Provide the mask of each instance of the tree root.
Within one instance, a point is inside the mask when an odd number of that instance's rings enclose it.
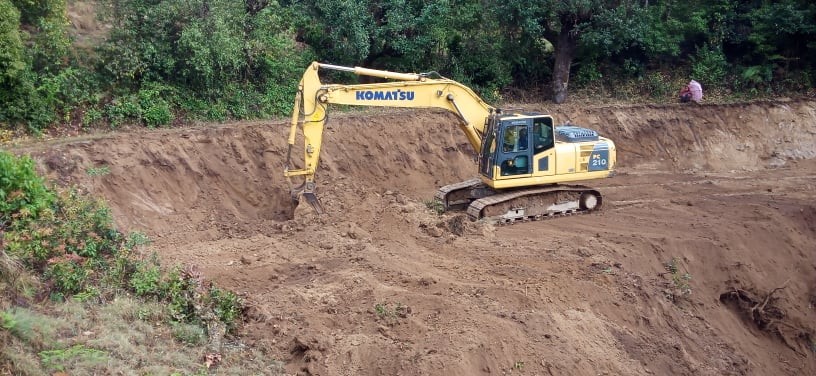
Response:
[[[781,286],[772,289],[761,299],[749,291],[734,287],[730,290],[720,295],[721,302],[736,309],[747,319],[754,323],[757,329],[767,332],[779,338],[790,349],[803,356],[807,356],[807,351],[803,351],[803,346],[808,349],[814,336],[811,330],[787,322],[787,313],[775,304],[777,300],[773,295],[777,292],[786,288],[791,279],[787,279]]]

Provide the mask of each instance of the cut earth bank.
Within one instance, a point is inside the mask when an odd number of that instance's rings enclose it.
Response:
[[[599,213],[500,227],[468,222],[454,214],[438,216],[425,207],[437,187],[475,176],[476,169],[466,140],[456,127],[454,115],[432,111],[371,111],[331,116],[318,177],[318,192],[328,213],[317,218],[306,205],[294,209],[282,174],[287,123],[257,122],[92,136],[27,147],[50,177],[63,183],[80,185],[108,200],[120,229],[145,232],[153,241],[150,249],[166,261],[196,265],[206,277],[245,296],[251,317],[241,330],[242,340],[267,350],[270,357],[285,362],[286,372],[317,375],[414,374],[466,375],[515,373],[547,375],[752,374],[816,375],[816,102],[807,99],[727,105],[562,106],[550,109],[557,120],[594,128],[618,144],[619,176],[591,183],[605,195],[605,206]],[[88,169],[103,167],[108,174],[87,174]]]

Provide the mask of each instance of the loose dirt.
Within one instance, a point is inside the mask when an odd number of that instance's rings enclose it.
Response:
[[[210,279],[245,296],[251,319],[242,329],[243,340],[266,350],[269,357],[286,362],[286,373],[322,375],[466,375],[489,374],[569,375],[725,375],[816,374],[816,101],[792,100],[732,105],[571,106],[550,108],[556,119],[594,128],[618,143],[619,173],[615,178],[592,182],[605,196],[605,208],[594,214],[496,227],[467,221],[454,214],[436,215],[424,205],[439,186],[476,176],[473,154],[451,115],[433,111],[378,111],[331,115],[318,178],[319,195],[328,214],[318,217],[305,205],[292,207],[283,173],[287,124],[260,122],[105,135],[28,147],[51,177],[63,183],[77,184],[107,199],[122,230],[145,232],[154,240],[150,248],[167,261],[195,265]]]

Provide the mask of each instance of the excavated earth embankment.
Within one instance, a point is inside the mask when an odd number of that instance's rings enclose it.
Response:
[[[194,264],[209,278],[244,295],[250,307],[250,320],[243,329],[244,338],[286,364],[286,373],[330,375],[392,374],[413,375],[537,374],[541,375],[770,374],[816,374],[816,103],[805,99],[732,105],[658,105],[550,108],[557,120],[594,128],[618,143],[619,173],[615,178],[592,182],[605,196],[605,208],[594,214],[498,227],[466,221],[454,214],[436,215],[425,207],[437,187],[476,175],[471,152],[452,115],[433,111],[377,111],[336,115],[330,119],[318,179],[319,194],[328,213],[318,218],[307,206],[292,207],[283,173],[287,124],[262,122],[104,135],[27,148],[54,180],[83,186],[109,201],[121,229],[145,231],[154,241],[150,248],[167,261]]]

